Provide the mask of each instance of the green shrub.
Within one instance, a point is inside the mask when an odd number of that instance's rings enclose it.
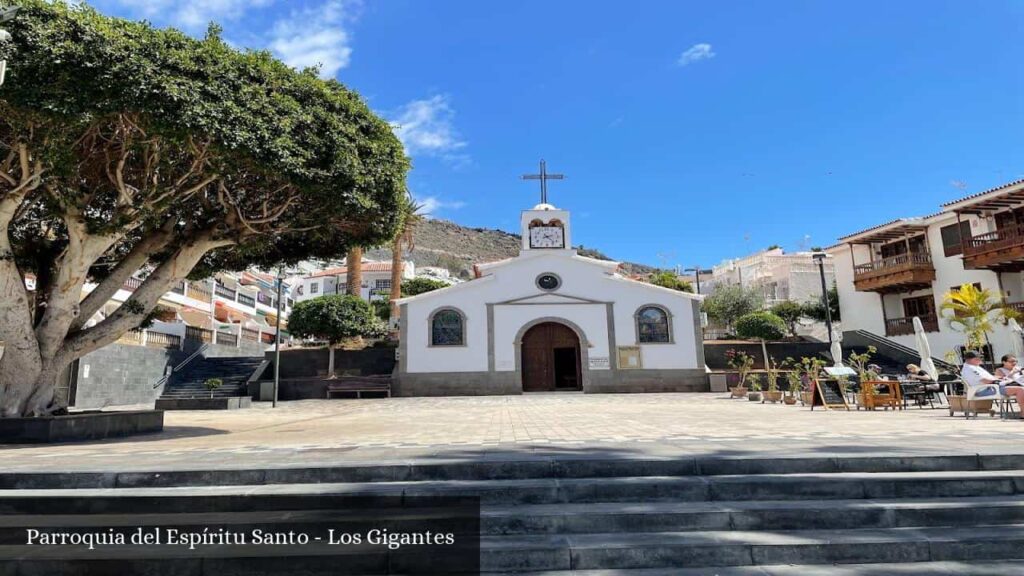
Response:
[[[754,312],[742,316],[736,320],[735,324],[737,335],[746,339],[775,340],[781,339],[786,334],[786,326],[784,321],[776,315],[770,312]]]

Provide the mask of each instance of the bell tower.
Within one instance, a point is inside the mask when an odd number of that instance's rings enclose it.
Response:
[[[541,159],[539,173],[522,175],[523,180],[539,180],[541,191],[540,203],[529,210],[523,211],[521,218],[522,250],[562,250],[571,249],[571,243],[568,211],[560,210],[548,203],[547,192],[547,180],[562,180],[566,177],[562,174],[549,174],[546,169],[546,162]]]

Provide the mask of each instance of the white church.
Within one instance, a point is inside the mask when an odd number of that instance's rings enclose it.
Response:
[[[393,393],[401,396],[490,395],[549,391],[616,392],[693,392],[709,390],[703,353],[699,296],[632,280],[617,273],[618,263],[579,256],[572,246],[570,214],[547,203],[542,166],[542,203],[521,213],[522,248],[517,258],[476,265],[477,278],[451,287],[400,299],[400,341]]]

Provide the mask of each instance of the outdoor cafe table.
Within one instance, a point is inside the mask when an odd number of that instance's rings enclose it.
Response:
[[[873,380],[861,382],[860,396],[858,404],[858,410],[862,407],[867,410],[873,410],[878,406],[891,407],[894,409],[902,409],[902,396],[900,382],[895,380]]]

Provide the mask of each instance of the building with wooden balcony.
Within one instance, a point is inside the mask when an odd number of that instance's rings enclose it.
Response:
[[[943,211],[926,216],[894,220],[842,237],[838,244],[825,250],[834,256],[843,330],[866,330],[910,347],[916,346],[912,318],[919,317],[929,337],[934,355],[939,357],[963,344],[965,336],[953,328],[940,311],[944,295],[968,283],[990,291],[1010,307],[1024,312],[1024,283],[1021,278],[1024,267],[1024,180],[944,204]],[[995,322],[991,338],[996,356],[1011,352],[1014,335],[1000,322]]]

